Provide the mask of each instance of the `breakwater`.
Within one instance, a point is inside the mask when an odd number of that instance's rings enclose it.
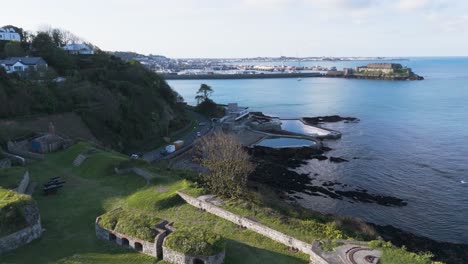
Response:
[[[212,79],[261,79],[284,78],[301,78],[318,77],[322,77],[322,74],[318,73],[262,73],[258,74],[206,74],[188,75],[166,74],[162,74],[162,77],[168,80],[191,80]]]

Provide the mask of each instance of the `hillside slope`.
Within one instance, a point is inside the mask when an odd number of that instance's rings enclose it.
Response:
[[[0,66],[0,118],[7,119],[31,115],[73,112],[79,114],[95,136],[106,145],[121,151],[131,151],[140,150],[143,146],[154,145],[161,142],[162,138],[173,130],[183,127],[187,121],[184,107],[176,103],[177,95],[161,77],[135,62],[125,62],[121,59],[103,52],[95,48],[95,55],[70,55],[60,48],[65,43],[58,31],[40,32],[36,35],[25,38],[24,43],[17,43],[0,41],[0,59],[13,56],[34,56],[41,57],[48,63],[49,67],[41,72],[30,72],[21,76],[14,74],[7,74]],[[63,77],[62,81],[56,81],[58,76]]]

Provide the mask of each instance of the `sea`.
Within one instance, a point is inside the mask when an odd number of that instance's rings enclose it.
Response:
[[[368,203],[360,203],[347,199],[342,200],[299,194],[298,202],[304,207],[317,211],[355,217],[380,225],[391,225],[409,232],[442,241],[468,244],[468,57],[418,57],[394,62],[402,64],[412,68],[414,72],[424,77],[423,81],[390,81],[329,78],[274,79],[218,80],[178,80],[168,81],[171,87],[181,94],[189,104],[195,104],[195,94],[202,82],[213,87],[212,100],[223,104],[235,102],[254,111],[260,111],[268,115],[289,118],[329,115],[336,115],[356,117],[360,119],[360,123],[331,123],[324,126],[342,132],[342,139],[325,141],[333,150],[326,155],[347,159],[351,162],[336,163],[312,160],[297,170],[318,175],[320,181],[336,181],[367,190],[371,193],[394,196],[405,200],[408,204],[403,207],[390,207]],[[364,65],[376,61],[312,61],[284,63],[291,65],[335,67],[339,68]],[[256,63],[274,65],[274,62]]]

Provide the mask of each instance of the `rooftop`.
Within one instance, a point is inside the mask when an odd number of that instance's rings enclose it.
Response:
[[[40,57],[12,57],[4,60],[0,60],[0,64],[4,64],[9,66],[13,65],[18,62],[20,62],[25,65],[34,65],[47,64],[45,60]]]

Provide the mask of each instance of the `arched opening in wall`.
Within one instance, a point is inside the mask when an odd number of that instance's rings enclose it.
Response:
[[[143,245],[141,243],[137,242],[135,242],[134,246],[135,250],[140,251],[138,252],[142,252],[143,250]]]
[[[125,238],[122,238],[122,246],[127,247],[129,247],[129,240]]]
[[[203,260],[196,258],[193,259],[193,264],[205,264],[205,260],[204,262]]]
[[[109,234],[109,241],[115,241],[116,240],[116,236],[114,234],[110,233]]]

